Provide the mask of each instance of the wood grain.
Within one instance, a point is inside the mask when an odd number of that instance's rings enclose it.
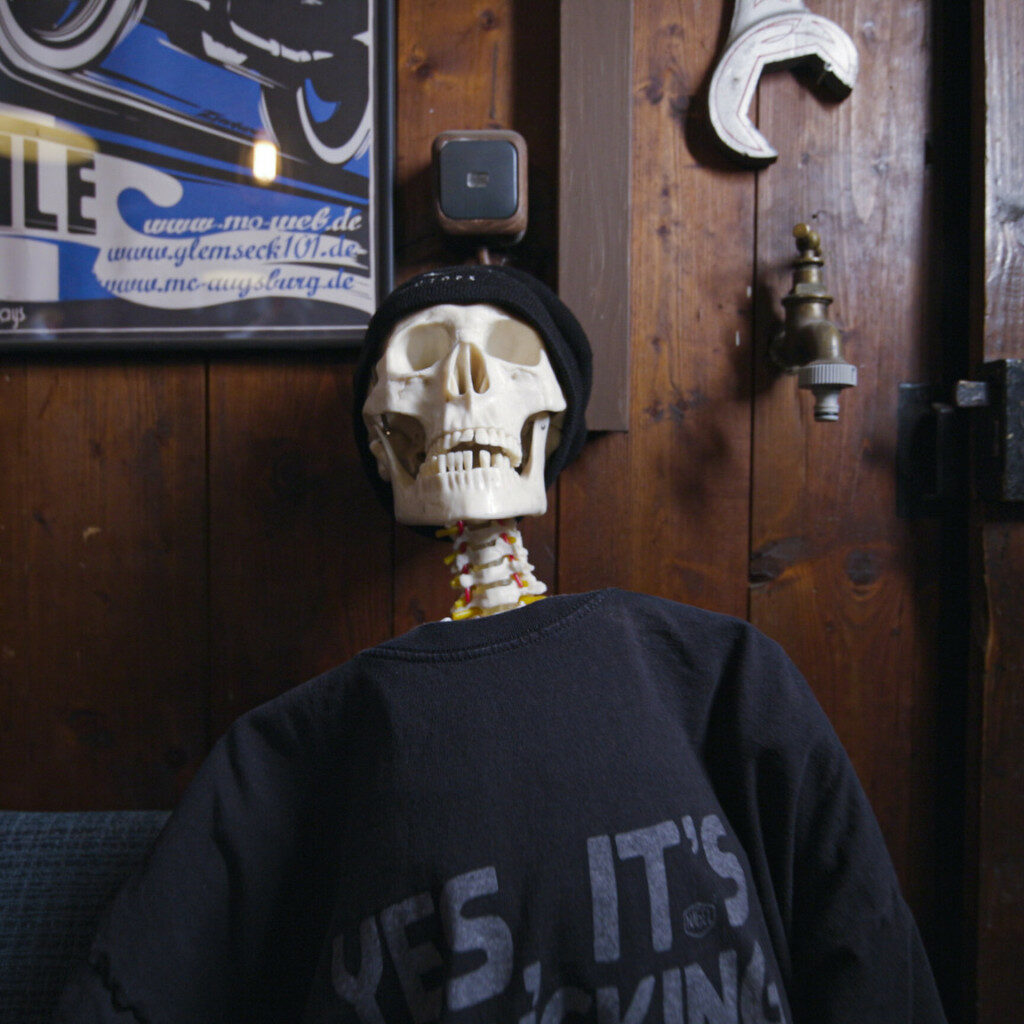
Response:
[[[994,1024],[1020,1015],[1019,951],[1024,945],[1024,701],[1024,636],[1021,629],[1021,610],[1024,606],[1024,525],[1018,510],[981,506],[975,511],[981,555],[976,635],[980,638],[978,691],[977,786],[974,811],[978,892],[973,918],[976,923],[976,1011],[978,1024]],[[975,6],[977,48],[973,70],[978,80],[976,118],[985,125],[974,187],[982,211],[977,233],[979,255],[974,281],[978,300],[973,314],[977,355],[982,360],[1024,357],[1024,173],[1020,112],[1024,97],[1024,73],[1019,56],[1024,45],[1024,8],[1010,0],[987,0]]]
[[[562,474],[558,577],[564,591],[614,585],[649,592],[739,615],[745,615],[749,488],[750,282],[754,224],[753,176],[734,171],[717,150],[707,124],[704,96],[720,31],[719,13],[700,3],[656,2],[635,5],[633,113],[632,331],[629,435],[605,435],[592,440],[579,463]]]
[[[558,95],[558,5],[531,0],[460,3],[433,1],[399,6],[397,25],[396,70],[397,112],[396,139],[396,236],[397,280],[434,266],[463,262],[474,257],[472,245],[442,235],[433,211],[431,188],[431,148],[434,137],[446,130],[502,128],[518,131],[527,142],[529,165],[529,222],[525,237],[511,252],[509,259],[554,285],[557,238]]]
[[[822,103],[799,77],[785,73],[763,76],[760,91],[760,129],[780,152],[779,162],[760,176],[758,195],[757,324],[761,348],[754,413],[750,619],[784,645],[811,683],[848,750],[879,819],[909,900],[930,942],[949,923],[948,909],[938,897],[936,860],[945,794],[928,766],[936,764],[939,592],[934,567],[940,557],[938,526],[900,521],[894,507],[897,383],[932,379],[941,355],[928,320],[928,173],[925,163],[929,85],[927,3],[854,2],[823,2],[815,10],[844,27],[858,45],[862,69],[853,93],[843,104]],[[780,298],[791,288],[792,227],[805,220],[819,230],[825,252],[825,280],[836,300],[829,313],[844,332],[847,359],[859,366],[859,386],[842,393],[839,423],[814,422],[811,395],[798,391],[794,377],[773,371],[765,350],[781,316]],[[885,68],[900,67],[898,87]]]
[[[591,430],[627,430],[629,425],[630,227],[632,67],[632,7],[615,0],[561,0],[561,80],[559,218],[559,295],[575,312],[589,338],[594,357],[593,387],[586,420]]]
[[[433,216],[430,188],[430,155],[433,138],[443,130],[498,128],[514,129],[524,137],[528,147],[530,221],[525,238],[509,255],[510,261],[553,284],[554,267],[558,114],[558,4],[500,2],[403,4],[399,10],[397,68],[398,112],[398,279],[440,264],[464,262],[473,256],[463,243],[443,237]],[[398,525],[395,533],[394,633],[400,633],[422,622],[446,616],[453,600],[448,571],[442,560],[448,549],[441,543]],[[540,578],[551,587],[555,585],[554,540],[557,494],[550,494],[551,510],[545,517],[524,521],[524,539]]]
[[[327,356],[215,362],[211,365],[209,393],[211,728],[215,737],[240,713],[320,673],[390,635],[392,555],[391,521],[366,483],[351,431],[351,357]]]
[[[401,5],[398,12],[396,67],[396,247],[399,279],[432,266],[462,261],[471,249],[441,235],[434,211],[432,197],[431,152],[432,141],[441,131],[463,129],[516,128],[531,143],[525,133],[508,121],[511,107],[513,45],[512,14],[514,6],[511,2],[454,4],[436,1]]]
[[[169,363],[75,360],[7,361],[0,373],[0,565],[4,577],[0,615],[0,804],[17,809],[170,807],[205,752],[206,666],[204,379],[202,369]]]

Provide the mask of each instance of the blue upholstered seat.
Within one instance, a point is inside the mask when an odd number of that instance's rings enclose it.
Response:
[[[42,813],[0,811],[0,1024],[35,1024],[49,1020],[72,961],[86,954],[100,913],[110,896],[142,860],[168,817],[165,811]]]

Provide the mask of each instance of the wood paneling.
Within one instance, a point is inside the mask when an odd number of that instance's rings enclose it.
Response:
[[[630,432],[596,436],[561,478],[548,514],[524,525],[538,576],[564,593],[615,584],[750,618],[782,643],[807,675],[852,755],[881,819],[903,882],[934,951],[953,957],[939,918],[958,924],[938,851],[963,780],[941,767],[958,754],[940,750],[940,637],[939,525],[897,520],[893,495],[897,382],[936,379],[939,289],[928,259],[947,224],[931,200],[928,0],[815,0],[814,9],[843,25],[860,48],[861,78],[845,103],[825,103],[789,72],[768,75],[760,90],[760,126],[781,156],[759,174],[731,164],[708,129],[705,90],[728,28],[732,5],[687,0],[634,3]],[[441,544],[394,525],[363,483],[349,428],[352,353],[332,355],[4,359],[0,388],[0,805],[29,808],[170,806],[214,736],[239,712],[386,636],[447,612],[451,599]],[[512,258],[552,284],[556,279],[558,123],[558,4],[542,0],[397,2],[397,278],[472,255],[439,233],[430,206],[430,142],[442,129],[504,127],[520,131],[530,147],[530,230]],[[978,529],[988,590],[979,759],[979,999],[986,1022],[1012,1018],[1013,958],[1021,943],[1021,889],[1020,580],[1024,574],[1021,523],[1002,516]],[[1020,109],[1023,14],[1015,0],[979,0],[988,70],[987,208],[977,276],[988,288],[974,318],[985,357],[1022,354]],[[793,224],[813,220],[826,244],[826,278],[860,385],[844,395],[838,424],[813,423],[809,397],[767,367],[765,347],[789,284]],[[963,142],[963,130],[948,119],[942,143]]]
[[[936,234],[928,149],[931,125],[930,12],[925,0],[894,5],[875,0],[844,3],[823,1],[815,10],[842,25],[858,45],[862,69],[853,93],[842,105],[820,101],[803,78],[786,74],[763,77],[759,98],[760,128],[780,152],[778,163],[759,176],[756,292],[759,347],[754,415],[750,620],[781,642],[809,680],[849,752],[879,819],[907,896],[933,955],[945,1001],[955,1009],[962,980],[957,916],[940,893],[961,883],[958,849],[961,821],[946,761],[960,764],[962,733],[947,723],[951,713],[944,686],[942,586],[943,543],[953,536],[936,521],[903,521],[896,516],[894,462],[897,440],[897,384],[941,379],[944,342],[935,311],[941,304],[930,253]],[[799,221],[809,221],[823,237],[826,283],[835,300],[830,312],[844,332],[847,359],[859,366],[859,384],[842,395],[839,423],[814,422],[812,398],[788,375],[773,370],[764,350],[781,319],[780,298],[791,288],[792,228]]]
[[[56,809],[170,806],[205,751],[206,594],[204,564],[206,543],[204,374],[201,368],[133,361],[6,360],[0,375],[0,563],[3,585],[0,603],[0,800],[5,806],[26,809]]]
[[[518,131],[528,143],[530,224],[523,242],[514,250],[513,261],[553,284],[557,174],[558,4],[501,2],[495,3],[421,3],[400,5],[397,38],[397,248],[400,278],[431,266],[465,262],[473,253],[464,243],[442,236],[433,215],[431,196],[431,144],[436,135],[448,129],[506,128]],[[442,560],[449,550],[444,544],[400,526],[396,528],[395,633],[402,632],[422,622],[447,615],[453,600],[449,572]],[[539,578],[552,587],[556,574],[554,563],[555,495],[551,493],[549,515],[527,523],[523,535]]]
[[[617,0],[562,0],[560,29],[562,33],[559,212],[559,295],[575,312],[589,339],[593,355],[593,385],[586,414],[589,430],[627,430],[629,425],[630,235],[632,64],[632,7]]]
[[[634,56],[631,393],[630,433],[594,437],[579,462],[563,474],[560,493],[559,586],[568,592],[615,584],[739,615],[745,615],[750,461],[749,399],[751,346],[749,289],[754,226],[754,179],[724,163],[714,144],[701,106],[720,27],[705,3],[663,1],[635,5]]]
[[[927,781],[933,763],[936,584],[927,567],[938,558],[938,532],[933,526],[897,520],[894,502],[897,382],[930,379],[936,346],[930,344],[924,256],[927,250],[928,12],[924,0],[893,5],[881,0],[826,3],[815,9],[844,27],[859,45],[860,77],[851,97],[840,105],[822,103],[801,79],[789,74],[764,76],[760,91],[760,129],[780,153],[779,162],[759,176],[757,260],[758,334],[761,345],[755,413],[750,619],[783,644],[810,681],[836,727],[872,800],[910,898],[920,911],[933,898],[935,879],[929,859],[933,847],[920,836],[934,827],[938,796]],[[829,312],[844,332],[847,358],[859,367],[859,384],[843,393],[838,423],[814,422],[811,396],[790,375],[772,372],[764,348],[781,315],[780,298],[791,288],[792,227],[806,220],[819,231],[825,252],[825,281],[835,300]],[[898,84],[884,72],[888,66],[900,67]]]
[[[366,484],[350,427],[352,361],[326,356],[320,358],[243,360],[215,363],[210,369],[209,394],[211,727],[215,737],[244,711],[325,670],[391,635],[392,522]]]
[[[550,281],[553,277],[556,204],[558,41],[558,4],[499,2],[450,3],[444,0],[399,4],[396,50],[397,117],[396,134],[396,247],[400,278],[427,267],[465,261],[473,252],[466,243],[443,237],[437,225],[431,197],[431,144],[436,136],[445,130],[503,128],[519,131],[528,144],[530,222],[525,240],[516,248],[514,259]]]
[[[982,645],[979,651],[977,777],[974,813],[978,891],[976,905],[976,1009],[978,1024],[992,1024],[1020,1016],[1019,952],[1024,945],[1024,817],[1024,632],[1020,629],[1024,601],[1024,526],[1019,509],[989,507],[976,509],[981,563],[976,569],[980,595],[976,633]],[[1024,46],[1024,7],[1005,0],[985,0],[973,6],[977,14],[975,68],[977,89],[975,115],[983,145],[979,147],[974,189],[979,202],[978,253],[974,280],[977,298],[973,315],[978,359],[1024,358],[1024,135],[1020,117],[1024,96],[1024,68],[1019,57]]]

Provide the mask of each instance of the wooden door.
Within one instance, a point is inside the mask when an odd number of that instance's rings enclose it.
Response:
[[[992,1024],[1020,1017],[1021,987],[1018,953],[1024,946],[1024,639],[1020,625],[1024,608],[1024,522],[1020,504],[974,503],[972,541],[977,556],[973,568],[973,653],[969,852],[971,873],[969,926],[972,975],[972,1008],[981,1024]],[[974,4],[974,115],[980,143],[974,152],[974,238],[971,322],[974,366],[989,360],[1024,359],[1024,139],[1020,113],[1024,102],[1024,9],[1017,3],[988,0]],[[1011,412],[1010,422],[1019,422],[1019,412]]]
[[[748,618],[784,645],[811,683],[854,761],[874,806],[954,1016],[960,1000],[960,908],[941,896],[949,884],[959,888],[961,779],[943,766],[950,756],[957,765],[963,741],[943,680],[942,599],[937,573],[947,532],[942,523],[900,520],[896,511],[897,384],[940,374],[943,351],[933,343],[937,290],[927,252],[937,230],[931,147],[933,22],[928,2],[817,1],[812,8],[845,28],[860,49],[861,77],[845,103],[824,102],[801,77],[785,73],[762,77],[757,108],[759,128],[781,154],[775,164],[757,173],[736,167],[709,132],[706,103],[709,78],[729,24],[732,6],[666,1],[635,5],[631,431],[597,438],[560,483],[558,583],[565,591],[612,584],[661,594]],[[814,422],[810,397],[770,364],[766,347],[781,318],[780,298],[790,289],[794,225],[802,220],[817,228],[824,242],[833,314],[860,373],[859,387],[843,395],[838,423]]]

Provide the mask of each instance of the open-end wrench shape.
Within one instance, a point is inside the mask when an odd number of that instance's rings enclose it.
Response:
[[[762,71],[768,67],[791,66],[810,59],[820,62],[824,79],[831,93],[843,99],[854,86],[858,69],[858,54],[853,41],[845,31],[829,19],[811,13],[801,0],[736,0],[730,31],[724,52],[712,77],[709,96],[709,109],[712,126],[725,145],[748,162],[762,164],[773,161],[779,155],[753,124],[748,114]]]

